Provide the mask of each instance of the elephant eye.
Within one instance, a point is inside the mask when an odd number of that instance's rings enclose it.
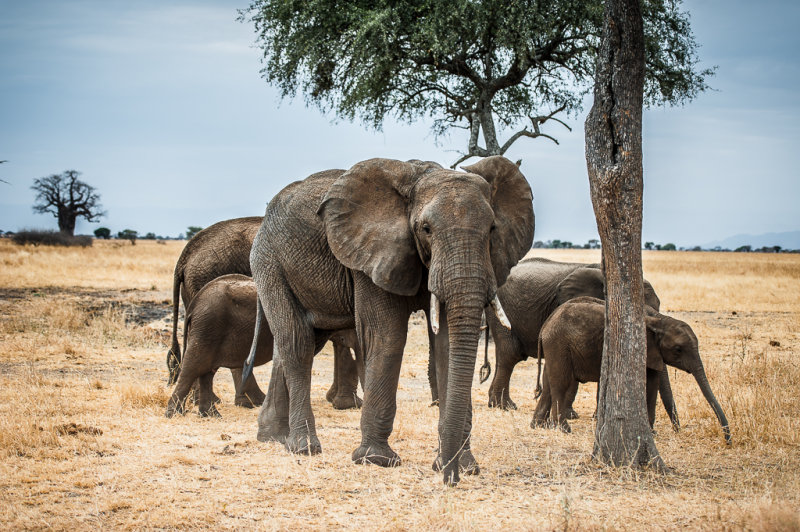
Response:
[[[676,345],[674,349],[675,352],[677,353],[681,353],[682,351],[682,346],[680,345]]]
[[[422,229],[426,234],[430,234],[431,233],[431,229],[428,223],[423,223],[422,225]]]

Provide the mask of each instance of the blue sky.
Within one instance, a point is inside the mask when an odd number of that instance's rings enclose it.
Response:
[[[277,91],[260,79],[260,51],[253,47],[253,27],[236,21],[236,9],[246,7],[246,1],[118,1],[114,0],[0,1],[0,160],[9,160],[0,166],[0,191],[0,229],[56,228],[56,218],[31,212],[34,194],[29,188],[35,178],[76,168],[99,191],[108,214],[99,225],[79,221],[76,233],[91,233],[98,225],[175,236],[191,225],[207,226],[225,218],[262,214],[269,199],[286,184],[326,168],[344,168],[370,157],[429,159],[449,166],[467,141],[461,131],[435,144],[427,122],[408,125],[387,121],[382,132],[334,119],[304,105],[302,97],[281,102]],[[711,90],[684,107],[646,110],[644,122],[645,190],[643,240],[689,246],[744,233],[800,231],[800,97],[800,31],[800,2],[686,1],[703,66],[718,66]],[[554,123],[545,127],[562,142],[558,146],[545,139],[519,140],[506,156],[523,160],[522,169],[534,189],[538,240],[559,239],[582,243],[597,235],[589,196],[581,115],[570,118],[571,133]]]

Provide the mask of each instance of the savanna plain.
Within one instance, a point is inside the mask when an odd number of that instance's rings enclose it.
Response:
[[[800,530],[800,255],[645,251],[644,270],[662,300],[662,311],[690,323],[697,335],[711,385],[731,423],[733,444],[726,446],[715,418],[690,375],[670,370],[683,430],[674,433],[660,404],[656,422],[656,444],[670,470],[667,474],[598,465],[591,460],[595,384],[582,385],[575,406],[581,418],[572,422],[572,434],[530,428],[537,366],[532,359],[518,365],[511,382],[511,395],[520,409],[508,412],[487,408],[488,382],[473,386],[474,420],[473,449],[482,469],[480,476],[464,477],[456,489],[448,489],[431,469],[436,447],[437,408],[431,408],[427,377],[427,338],[422,317],[412,317],[398,395],[398,411],[391,443],[404,462],[393,470],[352,464],[350,454],[360,441],[359,411],[334,411],[324,398],[332,379],[332,350],[328,345],[314,363],[312,402],[324,454],[312,457],[289,455],[280,444],[255,441],[257,411],[234,406],[231,373],[222,368],[214,381],[222,418],[199,418],[195,411],[168,420],[163,416],[169,394],[165,361],[169,340],[172,270],[184,243],[98,241],[84,249],[18,246],[0,239],[0,529],[131,529],[150,528],[439,530],[597,530]],[[596,262],[599,251],[533,250],[532,254],[565,261]],[[266,391],[270,366],[256,367],[256,377]]]

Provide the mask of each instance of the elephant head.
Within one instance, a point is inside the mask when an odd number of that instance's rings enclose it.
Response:
[[[442,433],[441,454],[446,482],[458,482],[458,455],[469,405],[481,317],[484,308],[496,298],[497,287],[504,282],[514,264],[531,248],[534,226],[531,189],[516,165],[503,157],[495,156],[484,159],[460,172],[442,168],[434,163],[415,161],[404,162],[381,159],[374,159],[358,163],[339,178],[329,189],[318,211],[324,222],[327,238],[333,254],[346,267],[363,272],[380,288],[401,296],[431,295],[432,314],[438,310],[438,301],[445,305],[450,345],[447,396]]]
[[[645,319],[648,339],[647,367],[659,371],[664,371],[664,363],[692,374],[705,398],[713,410],[722,428],[727,443],[731,442],[730,428],[726,417],[710,387],[699,352],[698,341],[691,327],[684,322],[664,315],[648,311]]]

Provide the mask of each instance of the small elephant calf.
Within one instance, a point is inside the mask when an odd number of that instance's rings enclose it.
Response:
[[[196,379],[199,384],[196,399],[201,416],[220,416],[214,404],[213,377],[220,367],[241,368],[249,353],[254,334],[257,293],[252,278],[239,274],[228,274],[210,281],[197,293],[187,309],[184,325],[184,353],[181,359],[176,386],[166,409],[166,417],[171,417],[177,413],[183,413],[185,400]],[[361,366],[351,357],[350,348],[359,353],[354,331],[337,331],[330,336],[335,342],[335,370],[334,383],[326,398],[337,408],[360,407],[361,401],[356,394]],[[249,407],[260,406],[265,397],[252,373],[243,386],[235,380],[236,390],[235,405]],[[258,339],[255,366],[263,365],[273,359],[273,335],[267,326],[262,328]]]
[[[605,314],[605,304],[603,300],[589,297],[580,297],[563,304],[550,316],[541,329],[538,346],[540,360],[545,359],[543,391],[534,413],[531,427],[546,425],[552,422],[557,423],[563,431],[570,432],[567,416],[567,393],[575,381],[584,382],[599,382],[604,338]],[[726,441],[730,443],[730,432],[727,420],[709,385],[699,353],[698,342],[690,326],[684,322],[659,313],[648,308],[645,319],[647,339],[646,381],[646,392],[649,423],[653,426],[659,382],[659,373],[667,364],[692,374],[706,399],[714,411],[723,429]]]

